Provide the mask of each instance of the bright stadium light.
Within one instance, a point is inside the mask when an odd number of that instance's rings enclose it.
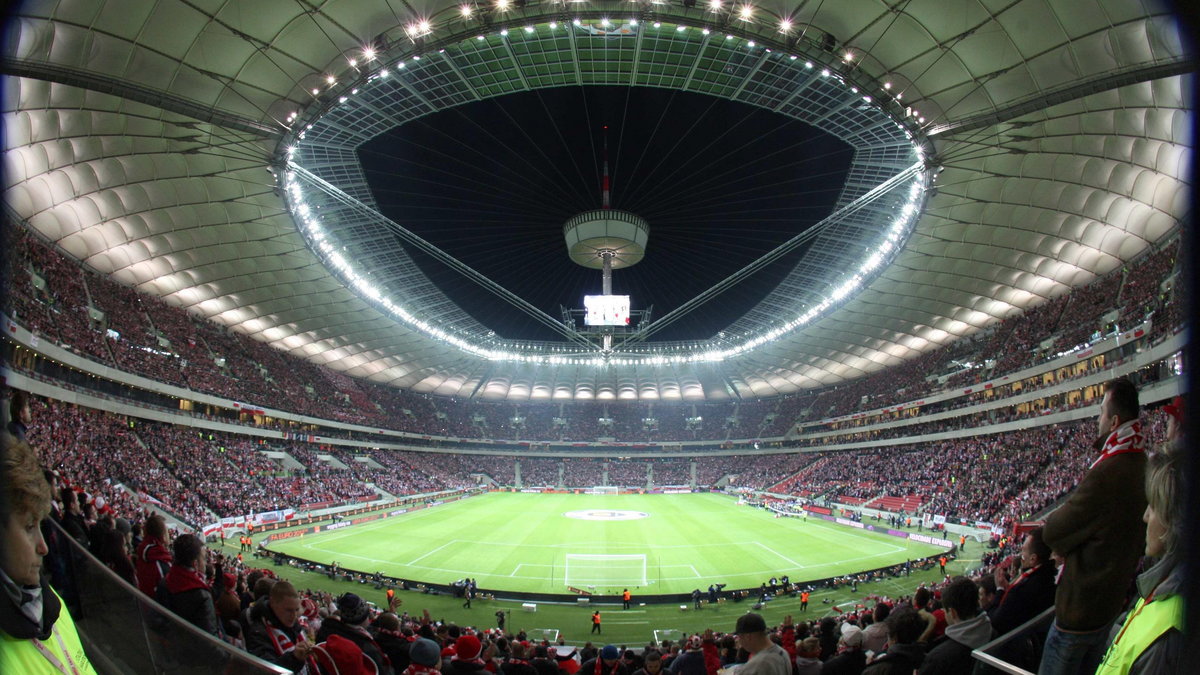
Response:
[[[599,346],[567,343],[525,343],[443,327],[432,322],[424,308],[400,297],[390,297],[387,283],[365,267],[353,247],[345,247],[338,235],[346,230],[345,223],[323,222],[326,218],[339,218],[344,211],[323,208],[330,193],[308,173],[287,170],[284,193],[292,216],[310,248],[343,285],[397,322],[465,353],[490,361],[540,365],[604,366],[665,366],[699,362],[718,362],[739,357],[812,324],[834,308],[851,299],[899,254],[917,221],[925,196],[926,174],[914,166],[906,170],[914,176],[887,189],[895,202],[877,210],[876,240],[867,245],[858,262],[850,265],[810,304],[757,331],[744,331],[692,344],[629,341],[616,350],[602,351]],[[926,120],[917,110],[887,113],[899,130],[907,139],[918,165],[931,150],[922,149],[917,126]],[[876,110],[882,110],[869,94],[871,87],[893,92],[892,82],[869,83],[835,72],[830,66],[817,69],[823,77],[833,79]],[[305,130],[313,130],[313,115],[306,114],[307,127],[296,123],[301,111],[286,113],[286,124],[297,129],[286,149],[287,163],[302,167],[311,157],[303,140]],[[745,20],[753,19],[754,8],[751,4],[724,5],[721,0],[714,0],[709,6],[729,9],[733,16]],[[407,25],[406,32],[413,37],[433,31],[428,19]],[[814,62],[788,54],[792,70],[815,69]],[[522,27],[532,40],[555,35],[530,25]],[[796,29],[792,19],[778,19],[779,33]],[[370,47],[364,47],[359,59],[368,61],[381,56]],[[588,20],[606,28],[615,25],[609,16]],[[342,91],[337,101],[347,103],[359,90]],[[320,75],[332,89],[339,81],[333,73]],[[515,7],[510,0],[496,0],[495,8]],[[469,3],[458,6],[465,18],[475,5]],[[387,68],[366,80],[389,77]],[[373,97],[373,89],[364,85],[362,97]],[[395,69],[404,69],[408,56],[394,64]],[[755,40],[745,40],[746,47],[758,50]],[[675,23],[675,31],[684,32],[689,26]],[[625,26],[636,25],[634,19],[618,21]],[[306,199],[305,191],[311,189],[316,199]],[[710,28],[698,27],[705,36],[710,35]],[[578,17],[571,22],[580,27],[583,22]],[[545,23],[552,31],[559,22]],[[894,100],[891,94],[880,99]],[[409,54],[414,61],[421,56]]]

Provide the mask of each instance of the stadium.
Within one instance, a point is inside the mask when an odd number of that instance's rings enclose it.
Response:
[[[834,635],[820,659],[884,657],[841,635],[864,633],[884,615],[941,612],[938,645],[989,607],[987,638],[964,653],[1012,674],[1036,671],[1059,628],[1072,633],[1061,586],[1019,622],[1002,603],[1071,503],[1116,454],[1172,458],[1181,446],[1191,342],[1195,34],[1175,4],[1132,0],[1017,0],[999,3],[488,0],[469,2],[19,2],[4,16],[4,473],[5,550],[18,547],[16,530],[41,533],[29,549],[38,569],[24,582],[6,556],[0,671],[40,672],[71,657],[99,672],[329,672],[341,629],[375,672],[411,672],[418,636],[447,649],[445,669],[471,659],[456,638],[477,635],[489,670],[569,673],[605,643],[634,647],[616,675],[639,674],[649,653],[684,660],[693,641],[725,666],[742,663],[734,638],[748,613],[760,614],[799,672],[803,638]],[[60,601],[76,649],[8,630],[29,588]],[[25,494],[12,477],[23,460],[46,473],[50,516],[13,526]],[[1120,590],[1163,555],[1148,550],[1107,586]],[[1164,658],[1185,641],[1179,624],[1138,658]],[[1119,427],[1137,422],[1137,452],[1112,446]],[[1135,391],[1133,415],[1109,415],[1123,385]],[[1123,548],[1139,554],[1146,494]],[[300,618],[282,622],[277,606],[297,598]],[[955,608],[969,579],[974,608]]]

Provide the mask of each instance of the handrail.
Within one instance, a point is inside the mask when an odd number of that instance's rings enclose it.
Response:
[[[100,561],[68,534],[56,520],[48,519],[68,548],[60,553],[70,556],[72,561],[83,561],[89,575],[99,575],[105,583],[116,587],[140,606],[148,605],[155,615],[154,620],[169,624],[171,630],[186,633],[189,647],[200,644],[212,652],[225,655],[230,663],[239,662],[248,668],[226,670],[232,672],[270,673],[277,675],[288,675],[291,671],[266,661],[246,651],[237,648],[183,619],[126,581]],[[130,640],[118,645],[107,643],[94,633],[86,611],[79,611],[78,616],[72,611],[72,617],[90,660],[104,673],[121,673],[129,671],[113,663],[113,656],[128,656],[140,650],[147,661],[155,662],[149,643]],[[90,591],[98,591],[94,579],[85,587],[75,565],[67,566],[75,594],[81,596]],[[115,605],[113,597],[107,595],[99,601],[105,609]],[[69,606],[74,596],[60,592]],[[101,624],[109,626],[123,623],[109,619]],[[82,608],[83,603],[76,597],[76,604]],[[157,632],[164,632],[160,626]]]
[[[974,659],[1011,675],[1036,675],[1029,671],[1009,663],[987,652],[1008,643],[1017,638],[1022,637],[1039,628],[1049,619],[1053,619],[1055,608],[1051,606],[1036,616],[1021,625],[972,651],[971,655]]]

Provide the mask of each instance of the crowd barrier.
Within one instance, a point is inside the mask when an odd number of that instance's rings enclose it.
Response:
[[[54,582],[55,589],[62,596],[78,630],[89,660],[101,675],[126,675],[130,673],[156,673],[248,675],[284,674],[289,672],[230,645],[175,615],[122,579],[78,544],[58,524],[51,521],[57,532],[58,549],[55,559],[63,564]]]

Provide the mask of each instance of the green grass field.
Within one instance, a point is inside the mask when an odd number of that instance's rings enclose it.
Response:
[[[392,518],[272,543],[271,549],[301,558],[326,563],[336,560],[345,568],[434,583],[447,583],[470,576],[485,590],[566,593],[568,585],[606,595],[617,595],[625,586],[640,594],[684,593],[719,582],[731,588],[755,587],[772,576],[789,575],[793,581],[819,579],[888,565],[937,553],[936,547],[811,519],[777,518],[767,510],[737,505],[732,497],[715,494],[673,495],[583,495],[492,493]]]

